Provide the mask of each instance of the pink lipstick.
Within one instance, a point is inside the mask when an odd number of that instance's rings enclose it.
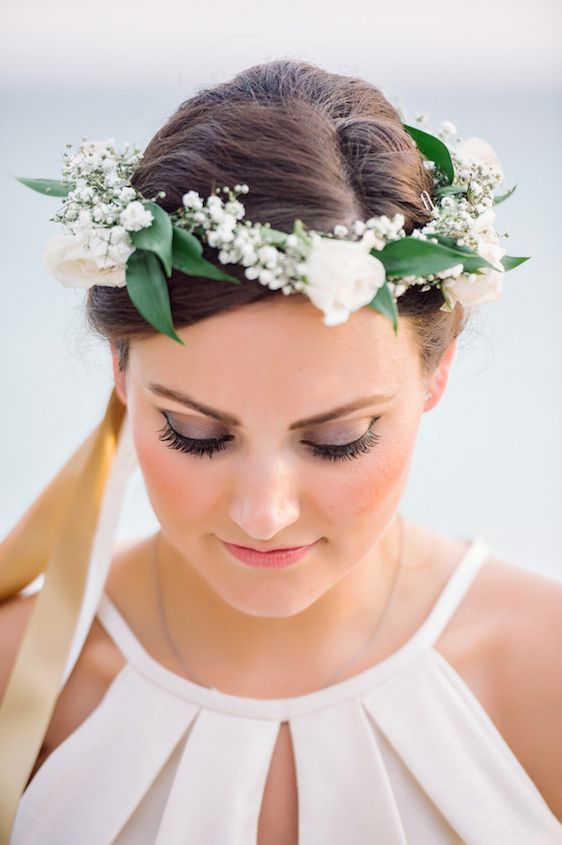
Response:
[[[268,552],[261,552],[251,548],[228,543],[222,541],[227,550],[239,560],[251,566],[262,568],[283,568],[291,565],[303,557],[315,544],[314,543],[304,546],[275,550]]]

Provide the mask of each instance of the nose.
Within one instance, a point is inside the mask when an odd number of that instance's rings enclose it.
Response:
[[[251,465],[246,462],[235,482],[229,510],[230,519],[239,526],[245,538],[263,542],[270,541],[299,519],[300,507],[296,481],[294,475],[279,457],[268,461],[262,457]]]

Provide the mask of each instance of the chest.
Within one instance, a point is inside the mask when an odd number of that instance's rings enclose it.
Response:
[[[42,748],[30,778],[30,782],[52,752],[73,733],[100,702],[108,685],[124,662],[116,652],[108,663],[108,655],[93,647],[83,652],[84,659],[78,663],[58,701]],[[298,794],[295,762],[289,723],[283,722],[280,726],[267,774],[259,817],[257,845],[298,845]],[[503,726],[498,692],[489,660],[472,659],[469,650],[445,638],[438,649],[459,674],[478,699],[525,768],[531,773],[536,761],[526,758],[526,752],[533,745],[519,725],[516,731]],[[540,788],[540,772],[532,771],[533,778]]]

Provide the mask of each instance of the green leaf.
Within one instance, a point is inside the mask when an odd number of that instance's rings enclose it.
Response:
[[[288,234],[270,227],[263,226],[261,230],[261,233],[264,240],[271,245],[285,247]]]
[[[183,228],[178,227],[174,227],[173,232],[173,250],[179,249],[188,251],[190,255],[202,256],[203,248],[201,241],[190,232]]]
[[[434,193],[434,199],[440,199],[444,196],[453,195],[461,193],[465,193],[468,191],[468,187],[463,185],[447,185],[436,189]]]
[[[404,124],[402,124],[414,140],[421,153],[429,160],[434,162],[442,171],[446,176],[449,183],[454,182],[454,168],[450,153],[447,147],[439,138],[421,130],[415,127]]]
[[[56,197],[65,197],[74,189],[74,185],[63,182],[59,180],[45,179],[30,179],[16,176],[15,178],[23,184],[32,189],[40,193]]]
[[[387,243],[381,251],[373,249],[369,252],[383,262],[387,276],[400,277],[413,275],[424,276],[442,271],[450,268],[457,264],[462,263],[466,272],[473,272],[482,267],[488,267],[493,269],[493,265],[473,251],[465,247],[453,247],[442,244],[411,237],[407,237]]]
[[[201,257],[202,249],[200,241],[192,234],[186,230],[178,227],[173,227],[172,256],[172,266],[189,276],[198,276],[223,281],[229,281],[240,285],[240,280],[224,272],[217,266]]]
[[[143,202],[144,207],[152,213],[154,219],[149,227],[130,233],[133,244],[138,248],[155,253],[161,260],[167,276],[170,277],[172,272],[172,224],[168,213],[159,205],[150,201]]]
[[[500,195],[494,198],[494,204],[496,205],[504,201],[512,195],[515,190],[517,186],[517,184],[515,184],[509,191],[502,195]]]
[[[180,344],[185,345],[184,341],[176,334],[173,324],[168,290],[165,276],[160,261],[154,252],[137,249],[129,257],[126,267],[126,284],[129,297],[141,315],[158,331],[163,333]]]
[[[436,239],[441,244],[457,251],[457,252],[466,254],[470,255],[474,255],[474,250],[473,250],[465,245],[459,245],[457,241],[451,237],[438,233],[432,233],[430,237]]]
[[[398,313],[396,305],[386,281],[379,289],[376,295],[368,305],[392,321],[394,332],[396,335],[398,328]]]
[[[506,272],[513,269],[531,258],[529,257],[519,257],[509,256],[505,255],[500,259]]]
[[[305,229],[304,225],[298,217],[293,223],[293,233],[309,248],[312,244],[312,239]]]
[[[452,311],[454,308],[449,291],[442,283],[439,287],[444,300],[444,304],[448,307],[444,310]]]

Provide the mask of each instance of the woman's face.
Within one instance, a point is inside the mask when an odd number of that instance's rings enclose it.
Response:
[[[114,371],[119,392],[127,405],[134,442],[149,498],[167,540],[223,600],[236,609],[255,616],[289,616],[309,606],[347,574],[375,547],[396,513],[405,486],[422,411],[429,407],[425,391],[433,389],[433,405],[446,383],[443,367],[429,383],[422,375],[416,338],[408,319],[401,318],[396,337],[389,320],[365,306],[339,326],[324,326],[321,313],[306,298],[294,296],[251,304],[179,330],[185,348],[161,334],[132,343],[127,371],[119,375],[114,354]],[[274,570],[253,568],[233,557],[220,541],[266,550],[317,543],[303,558],[288,568]],[[304,421],[356,402],[358,407],[327,421]],[[223,421],[184,405],[172,392],[225,417]]]

